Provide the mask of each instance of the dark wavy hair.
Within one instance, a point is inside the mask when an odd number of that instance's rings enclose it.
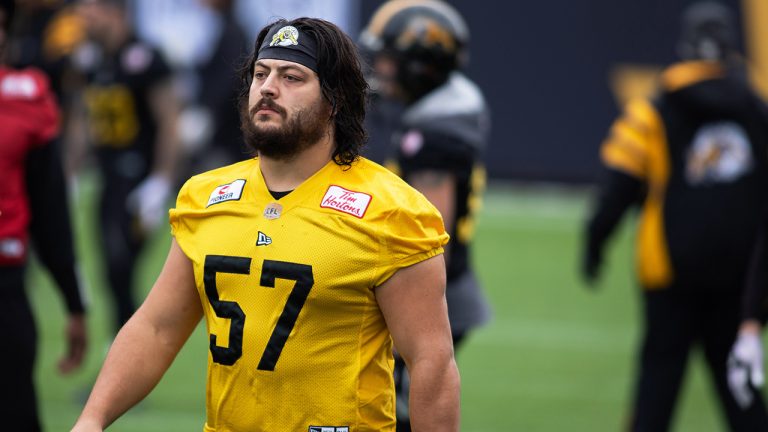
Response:
[[[332,159],[339,165],[349,166],[359,157],[362,146],[367,142],[368,137],[364,124],[366,105],[368,100],[369,88],[362,71],[362,64],[355,43],[335,24],[321,19],[304,17],[291,20],[280,19],[264,27],[260,32],[255,42],[253,51],[240,70],[243,87],[239,96],[240,109],[247,109],[249,92],[259,48],[271,28],[277,24],[293,26],[313,38],[317,43],[317,69],[322,95],[333,105],[335,129],[335,148]]]

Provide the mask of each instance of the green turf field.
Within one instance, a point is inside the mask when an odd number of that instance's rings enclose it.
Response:
[[[490,189],[480,218],[474,260],[495,309],[492,323],[473,334],[458,355],[462,381],[462,432],[517,431],[621,431],[627,405],[639,326],[637,292],[632,281],[632,234],[628,223],[612,242],[603,277],[597,291],[586,290],[577,277],[577,250],[589,192],[549,187],[498,187]],[[92,305],[89,320],[92,342],[85,368],[66,378],[55,373],[56,360],[62,351],[63,315],[60,297],[39,272],[31,272],[29,288],[36,312],[40,339],[37,375],[40,404],[46,431],[66,431],[73,424],[103,359],[111,327],[102,276],[98,269],[99,253],[89,227],[93,226],[90,190],[84,181],[76,211],[80,258]],[[204,418],[205,373],[207,342],[200,325],[163,380],[145,401],[114,424],[109,430],[119,432],[201,431]],[[693,361],[679,405],[675,431],[703,432],[724,430],[698,353]],[[162,265],[170,239],[165,233],[151,243],[142,263],[142,293],[147,290]]]

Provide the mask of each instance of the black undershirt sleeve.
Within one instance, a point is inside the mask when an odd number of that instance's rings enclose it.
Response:
[[[37,254],[44,266],[48,269],[63,295],[69,313],[83,313],[85,308],[76,273],[75,258],[66,185],[63,173],[61,155],[58,141],[53,141],[45,145],[34,149],[28,154],[26,162],[26,182],[31,214],[30,231]]]

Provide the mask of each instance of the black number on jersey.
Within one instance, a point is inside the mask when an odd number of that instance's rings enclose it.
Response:
[[[296,281],[263,353],[258,366],[258,370],[274,371],[276,364],[314,283],[312,266],[280,261],[267,260],[263,262],[260,286],[274,288],[276,278]],[[229,348],[220,347],[216,344],[217,336],[210,334],[210,349],[214,362],[226,365],[233,365],[242,355],[242,344],[245,314],[236,302],[219,300],[216,279],[216,273],[250,274],[251,258],[213,255],[207,255],[204,266],[204,285],[207,298],[218,317],[230,319]]]
[[[296,281],[262,356],[258,366],[259,370],[273,371],[276,363],[301,311],[309,294],[310,290],[314,283],[312,267],[308,265],[278,261],[264,260],[260,284],[265,287],[274,288],[276,278]]]
[[[231,319],[229,337],[229,347],[225,348],[217,345],[217,337],[214,333],[209,336],[211,353],[214,362],[226,365],[233,365],[242,355],[242,349],[243,329],[246,315],[235,301],[220,301],[216,283],[216,273],[245,274],[250,274],[251,258],[211,255],[206,255],[204,267],[204,284],[206,295],[217,317]]]

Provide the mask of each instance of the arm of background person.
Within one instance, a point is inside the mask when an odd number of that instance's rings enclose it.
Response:
[[[192,263],[184,254],[174,239],[165,264],[158,278],[144,303],[119,332],[109,352],[89,398],[77,423],[72,430],[78,432],[101,431],[147,395],[159,381],[201,318],[202,310],[195,282]]]
[[[766,318],[768,290],[768,268],[766,264],[768,249],[768,218],[764,217],[756,241],[749,267],[742,299],[742,319],[735,342],[731,349],[727,363],[729,387],[738,404],[744,409],[748,408],[753,403],[754,395],[764,384],[765,380],[762,335],[763,324]]]
[[[68,317],[65,333],[67,351],[58,364],[59,370],[63,373],[71,372],[82,364],[87,346],[87,335],[84,300],[76,270],[72,229],[66,183],[64,178],[59,141],[53,140],[44,145],[32,149],[26,157],[26,179],[31,215],[30,230],[37,255],[44,266],[48,269],[65,301]]]
[[[177,131],[180,108],[180,104],[171,79],[163,79],[148,90],[149,105],[157,124],[157,134],[155,138],[155,149],[154,164],[148,177],[141,182],[129,195],[127,204],[130,209],[139,216],[140,223],[145,232],[150,232],[167,221],[168,200],[174,183],[175,176],[181,157],[181,148],[179,136]]]
[[[456,204],[455,199],[456,179],[454,175],[446,171],[427,169],[414,172],[410,175],[408,179],[409,184],[420,192],[435,206],[442,216],[446,232],[451,233],[455,222],[455,212]],[[450,242],[444,246],[446,260],[450,255],[448,250],[451,244]]]
[[[603,164],[607,169],[601,182],[601,189],[592,214],[586,225],[582,254],[582,275],[587,283],[591,284],[597,279],[602,257],[602,249],[606,240],[610,237],[626,210],[633,204],[642,202],[651,181],[651,167],[658,164],[655,155],[665,151],[663,137],[664,126],[654,105],[649,101],[642,99],[636,99],[627,104],[622,115],[613,122],[608,135],[600,148],[600,157]]]
[[[405,361],[411,378],[410,397],[410,415],[412,429],[417,432],[438,430],[447,432],[459,430],[460,378],[454,358],[452,341],[445,298],[445,264],[442,254],[402,269],[376,289],[376,298],[384,316],[398,352]]]
[[[83,95],[84,91],[84,84],[77,82],[77,91],[72,91],[72,93],[67,99],[66,104],[63,108],[64,115],[63,120],[64,124],[62,136],[63,162],[65,177],[70,184],[76,185],[77,176],[83,172],[88,155],[91,150],[90,136],[88,130],[87,114]],[[77,197],[76,191],[73,191],[73,196]]]
[[[609,168],[601,185],[600,192],[596,200],[592,215],[586,223],[584,245],[582,256],[582,275],[587,282],[592,283],[598,278],[599,270],[602,260],[602,253],[605,242],[611,236],[627,209],[640,201],[643,195],[644,185],[640,180],[626,173]]]
[[[164,79],[150,88],[148,96],[149,104],[158,126],[157,130],[155,152],[155,164],[152,170],[152,175],[162,175],[171,182],[179,162],[181,149],[179,137],[177,132],[178,118],[181,106],[171,79]]]
[[[752,322],[752,327],[760,327],[765,323],[768,312],[768,265],[765,264],[768,262],[768,213],[762,219],[752,254],[746,280],[742,302],[742,322]]]

